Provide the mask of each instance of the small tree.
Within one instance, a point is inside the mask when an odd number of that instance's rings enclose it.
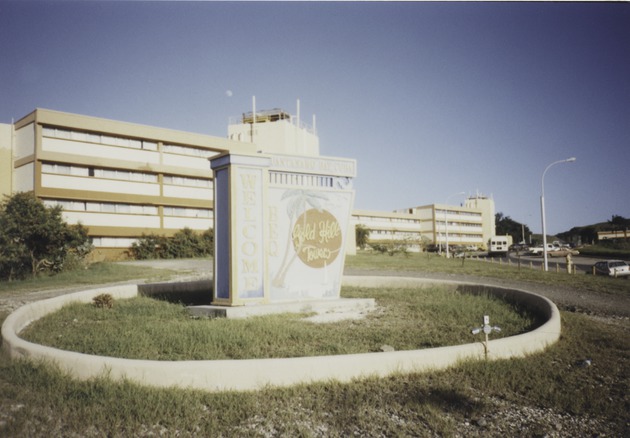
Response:
[[[496,235],[508,235],[512,236],[514,242],[518,242],[527,236],[531,235],[531,232],[527,225],[522,224],[513,220],[510,216],[504,216],[503,213],[499,212],[495,214],[495,229]]]
[[[85,258],[91,249],[86,228],[80,225],[69,225],[63,221],[60,207],[47,208],[32,192],[21,192],[7,198],[0,206],[0,277],[7,280],[25,278],[30,275],[34,276],[41,272],[58,272],[67,268],[66,263],[71,257],[75,266],[77,261]]]
[[[364,250],[368,244],[369,238],[370,230],[363,225],[359,224],[355,226],[355,231],[356,245],[362,250]]]
[[[612,230],[622,230],[620,231],[627,230],[630,226],[630,219],[624,217],[619,215],[612,215],[612,219],[607,222]]]

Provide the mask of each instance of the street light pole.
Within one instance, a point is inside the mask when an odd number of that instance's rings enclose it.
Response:
[[[547,273],[548,269],[547,238],[546,231],[545,210],[544,197],[544,178],[547,171],[554,165],[567,162],[572,162],[576,161],[576,157],[572,157],[567,159],[556,161],[548,165],[545,169],[542,175],[541,182],[541,213],[542,223],[543,245],[544,271]]]
[[[448,222],[447,217],[448,203],[450,198],[454,196],[464,195],[466,193],[464,192],[458,192],[460,193],[453,194],[451,195],[447,198],[444,212],[445,228],[445,236],[446,252],[446,256],[447,260],[450,257],[449,252],[448,231]]]

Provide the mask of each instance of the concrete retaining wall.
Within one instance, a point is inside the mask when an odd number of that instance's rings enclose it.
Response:
[[[117,298],[129,298],[138,295],[137,285],[104,288],[61,296],[23,306],[8,317],[2,327],[3,348],[14,358],[25,358],[52,362],[76,378],[87,379],[106,375],[115,380],[128,379],[147,386],[193,388],[213,391],[228,390],[253,390],[268,386],[285,386],[316,381],[336,380],[344,382],[367,376],[385,376],[400,372],[413,372],[440,369],[455,365],[458,361],[471,358],[480,359],[484,358],[484,346],[479,343],[420,350],[279,359],[192,361],[161,361],[135,360],[96,356],[61,350],[31,343],[17,336],[27,325],[71,302],[90,302],[97,294],[108,293]],[[495,359],[524,356],[544,349],[559,340],[561,328],[559,311],[553,303],[544,297],[527,292],[475,285],[490,293],[505,296],[535,310],[544,320],[541,326],[528,333],[491,341],[489,345],[489,359]],[[413,278],[387,277],[344,277],[344,284],[368,287],[420,287],[445,282]]]

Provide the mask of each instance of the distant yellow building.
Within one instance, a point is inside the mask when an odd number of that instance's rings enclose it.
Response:
[[[365,227],[369,232],[369,242],[373,244],[386,244],[394,242],[398,242],[406,244],[411,251],[419,251],[420,247],[422,235],[421,230],[423,226],[422,219],[414,215],[407,213],[358,210],[354,209],[350,223],[350,227],[355,229],[359,225]],[[348,233],[349,241],[346,250],[348,254],[356,254],[356,242],[354,233]]]
[[[433,204],[397,210],[391,213],[375,211],[354,210],[351,223],[355,226],[362,225],[370,231],[369,239],[371,243],[405,242],[411,251],[417,251],[428,244],[446,246],[448,232],[448,246],[464,246],[478,248],[485,248],[489,239],[494,233],[494,201],[490,198],[478,195],[468,198],[463,206],[456,206],[441,204]]]
[[[597,236],[599,241],[611,239],[628,239],[630,236],[630,230],[626,229],[625,230],[603,231],[598,231]]]

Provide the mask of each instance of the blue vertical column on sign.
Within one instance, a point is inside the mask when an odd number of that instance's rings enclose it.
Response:
[[[262,155],[226,154],[211,158],[211,167],[215,174],[214,191],[214,219],[215,245],[214,268],[214,297],[213,304],[234,306],[267,301],[267,273],[265,213],[269,158]]]

